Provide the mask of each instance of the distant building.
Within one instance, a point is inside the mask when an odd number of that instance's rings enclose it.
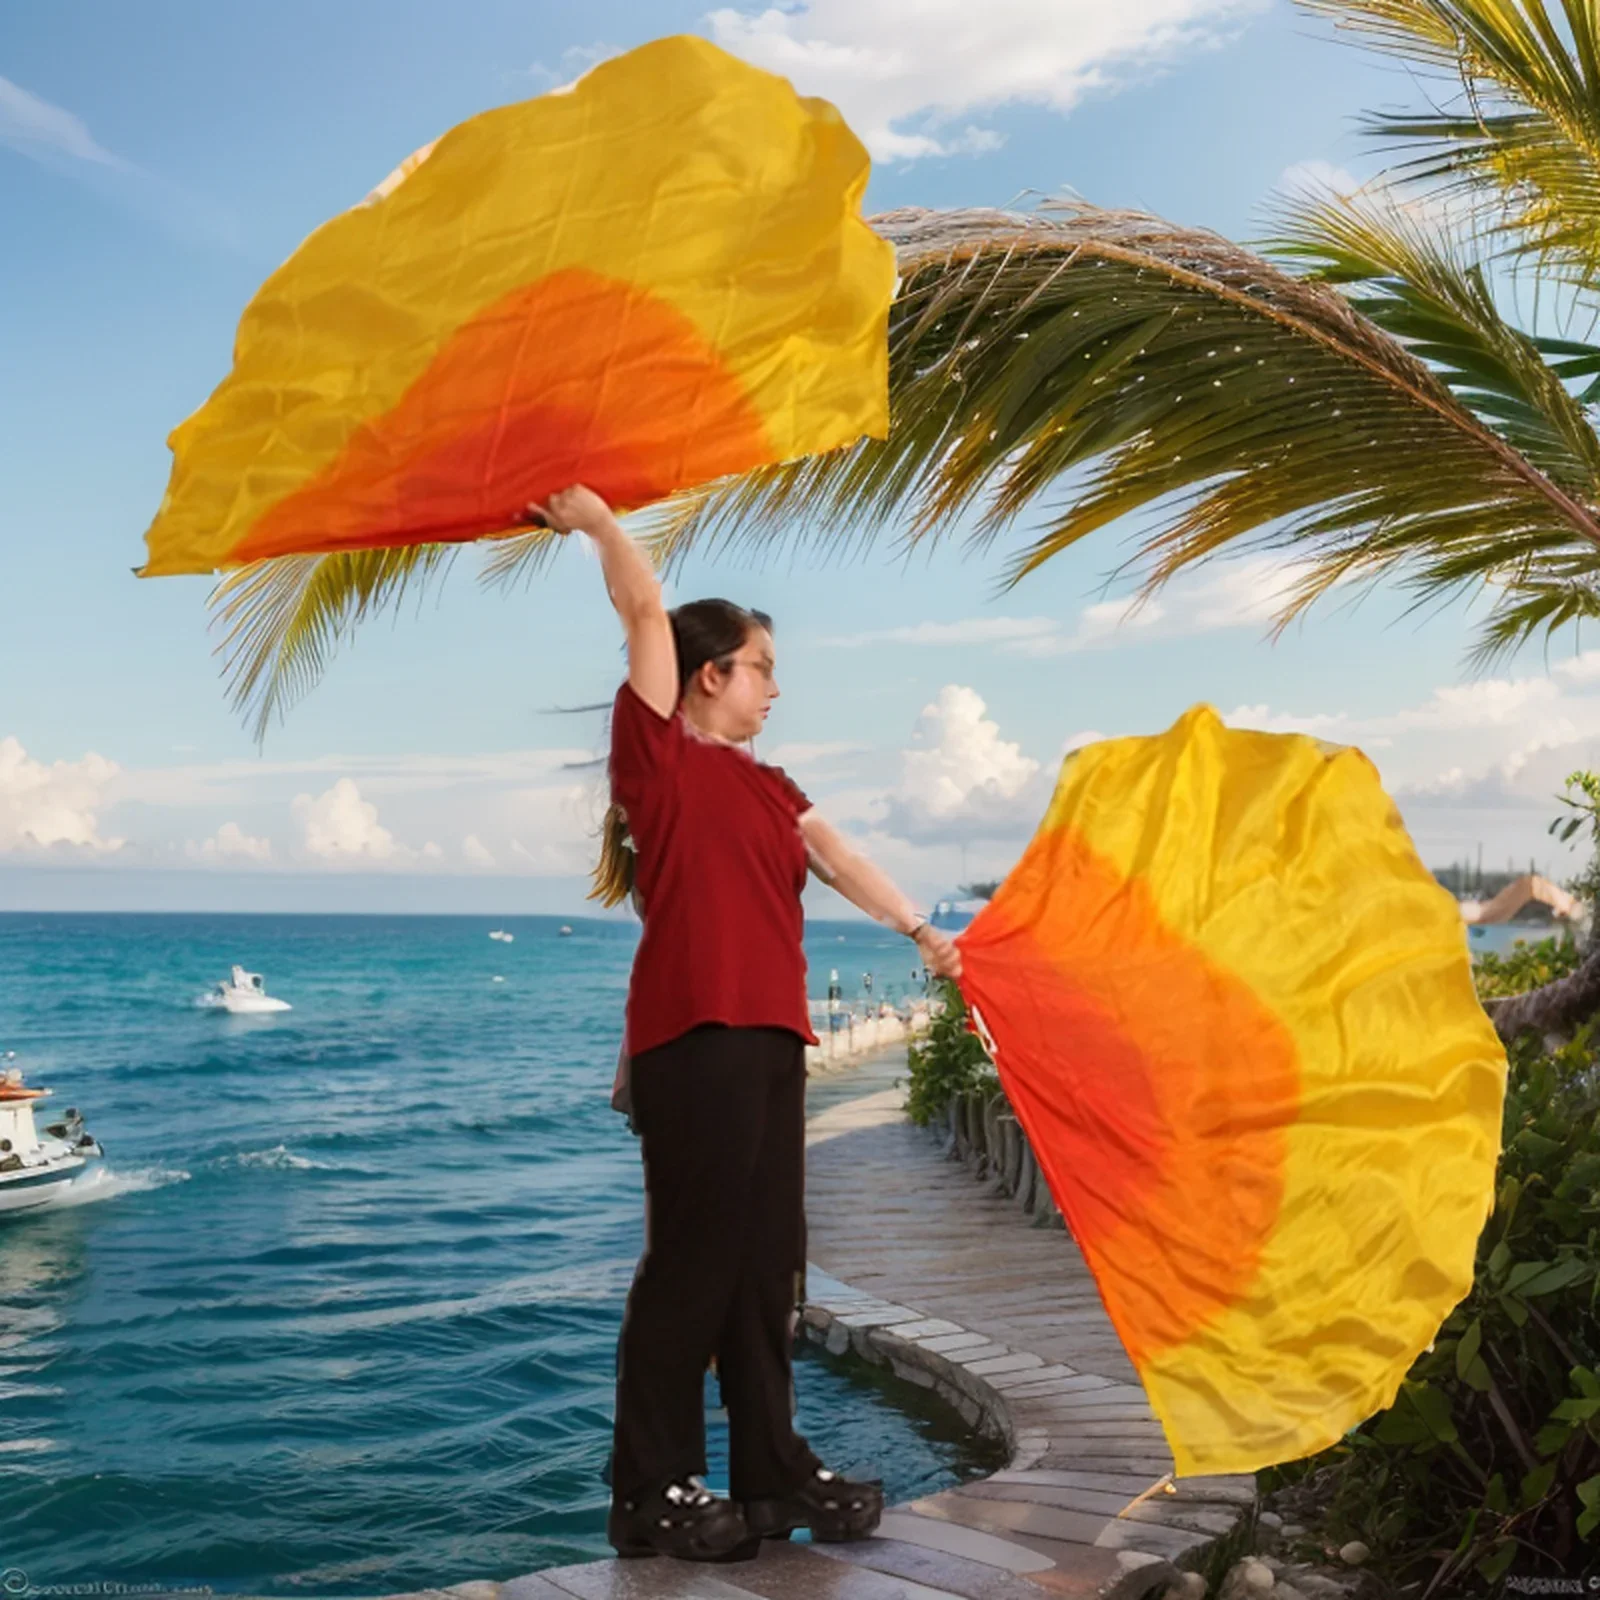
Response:
[[[1556,921],[1575,923],[1584,919],[1585,909],[1577,899],[1559,886],[1536,874],[1528,873],[1512,879],[1487,899],[1459,899],[1463,919],[1470,924],[1495,924],[1515,921],[1548,924]]]

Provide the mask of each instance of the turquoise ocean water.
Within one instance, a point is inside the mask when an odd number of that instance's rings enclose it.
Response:
[[[1469,951],[1475,956],[1481,953],[1492,953],[1503,956],[1511,953],[1518,944],[1534,945],[1548,939],[1570,937],[1560,927],[1515,922],[1509,923],[1471,926],[1467,928]]]
[[[631,925],[545,918],[0,915],[0,1048],[83,1115],[107,1151],[100,1179],[78,1204],[0,1222],[0,1595],[81,1583],[208,1585],[222,1593],[369,1595],[511,1574],[610,1554],[603,1537],[617,1331],[644,1229],[637,1143],[607,1103],[635,934]],[[978,1470],[971,1443],[944,1413],[805,1348],[796,1356],[800,1427],[826,1461],[884,1476],[891,1500],[941,1487]],[[871,970],[878,996],[909,993],[913,963],[907,943],[870,925],[813,923],[807,933],[814,996],[837,967],[846,997]],[[262,973],[292,1012],[251,1019],[199,1008],[195,1000],[236,961]],[[726,1431],[712,1423],[709,1478],[726,1484]]]

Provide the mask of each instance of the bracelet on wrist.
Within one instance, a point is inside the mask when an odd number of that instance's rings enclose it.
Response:
[[[910,929],[906,930],[906,936],[915,941],[923,929],[932,926],[930,919],[926,915],[918,917]]]

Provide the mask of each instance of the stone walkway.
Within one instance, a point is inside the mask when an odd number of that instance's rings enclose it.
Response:
[[[848,1348],[943,1396],[973,1426],[1004,1440],[1011,1454],[1006,1471],[888,1509],[876,1538],[843,1545],[769,1542],[755,1561],[716,1566],[663,1559],[571,1565],[500,1583],[465,1583],[440,1592],[466,1600],[875,1600],[1041,1600],[1041,1596],[1159,1596],[1212,1541],[1233,1531],[1256,1505],[1251,1477],[1190,1478],[1159,1488],[1174,1462],[1077,1249],[1059,1228],[1039,1228],[943,1154],[934,1134],[913,1127],[901,1112],[903,1053],[894,1052],[856,1067],[814,1077],[808,1099],[808,1247],[806,1335],[838,1354]]]

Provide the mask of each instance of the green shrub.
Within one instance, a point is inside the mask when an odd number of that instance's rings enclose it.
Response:
[[[1572,815],[1553,819],[1547,831],[1569,845],[1576,834],[1587,833],[1588,859],[1583,871],[1565,884],[1566,889],[1592,910],[1600,898],[1600,774],[1586,770],[1576,770],[1565,779],[1565,793],[1555,797]]]
[[[1514,1562],[1518,1574],[1577,1575],[1585,1551],[1600,1547],[1600,1076],[1591,1025],[1552,1055],[1527,1037],[1511,1050],[1495,1208],[1479,1239],[1474,1288],[1444,1323],[1432,1348],[1414,1363],[1394,1404],[1318,1456],[1262,1474],[1264,1490],[1321,1470],[1333,1487],[1324,1532],[1336,1542],[1359,1537],[1374,1551],[1375,1565],[1395,1582],[1426,1580],[1436,1596],[1496,1589]]]
[[[954,982],[940,980],[937,996],[943,1003],[943,1009],[934,1013],[926,1036],[908,1045],[909,1086],[906,1103],[907,1113],[913,1122],[923,1127],[943,1115],[949,1099],[955,1094],[981,1085],[997,1085],[998,1079],[979,1038],[967,1028],[967,1008]]]
[[[1504,956],[1485,951],[1474,963],[1473,974],[1479,998],[1487,999],[1519,994],[1566,976],[1578,966],[1581,954],[1575,941],[1567,937],[1548,937],[1533,944],[1518,943]]]

